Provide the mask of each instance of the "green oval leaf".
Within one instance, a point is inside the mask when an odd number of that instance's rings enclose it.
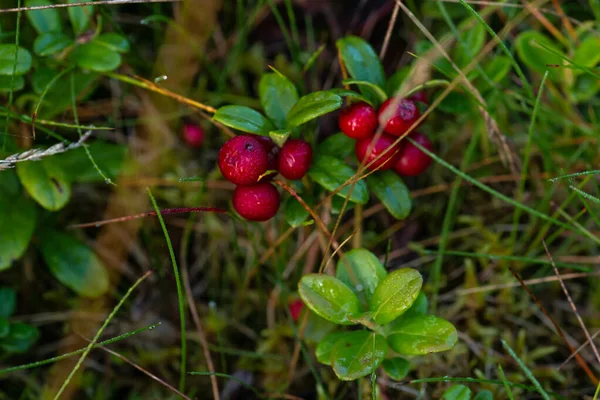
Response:
[[[395,219],[402,220],[409,216],[412,206],[412,201],[410,196],[410,192],[400,177],[393,171],[385,170],[387,171],[378,171],[372,174],[367,177],[367,185]]]
[[[490,79],[494,82],[499,83],[507,76],[511,69],[511,62],[508,57],[499,55],[494,57],[491,61],[484,66],[484,70]]]
[[[290,226],[295,227],[302,226],[309,216],[309,213],[295,197],[291,196],[285,201],[283,208],[284,208],[284,217]],[[310,206],[314,203],[313,199],[307,196],[303,196],[303,200]]]
[[[405,319],[392,330],[388,333],[387,339],[389,344],[392,349],[400,354],[407,355],[421,355],[449,350],[456,344],[458,337],[456,329],[450,322],[441,318],[431,315],[417,316]]]
[[[114,71],[121,63],[121,57],[118,52],[110,50],[105,46],[94,40],[90,42],[77,46],[70,55],[70,60],[76,63],[81,68],[88,69],[93,71],[104,72]]]
[[[359,297],[364,295],[368,303],[379,283],[387,274],[387,272],[376,256],[371,252],[365,249],[357,248],[345,254],[345,256],[338,261],[336,269],[336,277],[352,289]]]
[[[39,332],[36,327],[22,323],[15,323],[10,325],[10,330],[8,335],[0,340],[0,349],[8,353],[25,353],[35,342],[39,337]]]
[[[316,147],[317,154],[321,155],[325,155],[338,158],[343,159],[350,155],[354,153],[355,141],[341,132],[330,136],[327,138]]]
[[[359,301],[355,294],[349,288],[336,278],[328,275],[310,274],[302,277],[298,285],[300,295],[304,303],[314,312],[318,315],[328,320],[337,324],[349,325],[354,323],[347,318],[349,317],[357,317],[361,314]]]
[[[311,178],[324,188],[330,191],[334,191],[355,175],[355,170],[342,161],[336,158],[328,156],[319,156],[314,159],[308,174]],[[337,194],[341,197],[346,198],[349,194],[351,201],[362,204],[366,204],[369,200],[369,196],[366,183],[361,180],[355,183],[352,190],[352,185],[345,186]]]
[[[374,102],[370,99],[354,91],[341,88],[333,88],[328,91],[341,97],[344,97],[352,99],[352,100],[365,102],[371,105],[372,106],[376,106],[376,103]]]
[[[13,75],[13,69],[15,75],[22,75],[28,72],[31,67],[32,61],[32,57],[28,50],[22,47],[18,47],[13,44],[0,44],[0,75]],[[15,66],[15,60],[16,62],[16,69]],[[16,53],[18,48],[18,54]]]
[[[466,20],[464,24],[462,24],[461,28],[466,25],[469,27],[459,30],[461,38],[457,42],[457,46],[453,53],[453,59],[460,68],[466,67],[481,50],[485,42],[486,36],[486,30],[484,25],[472,20]]]
[[[380,104],[387,100],[388,97],[385,91],[380,87],[370,82],[366,81],[359,80],[353,79],[347,79],[343,81],[343,84],[352,85],[356,85],[369,94],[369,98],[377,100],[377,104]]]
[[[107,292],[109,285],[109,281],[108,272],[100,260],[93,251],[88,246],[71,236],[60,232],[52,231],[43,232],[40,246],[43,257],[50,270],[57,280],[77,293],[82,296],[92,298],[100,296]]]
[[[0,75],[0,92],[10,92],[12,84],[12,91],[17,91],[23,89],[25,82],[23,76],[4,76]]]
[[[441,400],[471,400],[471,390],[467,386],[463,385],[453,385],[442,394]]]
[[[13,262],[20,258],[26,250],[32,237],[36,225],[37,213],[37,209],[35,203],[23,195],[13,196],[2,194],[0,198],[0,238],[0,271],[9,268]],[[0,311],[2,306],[0,302]],[[4,316],[1,312],[0,316]]]
[[[41,34],[49,32],[60,32],[62,29],[61,19],[58,10],[55,8],[32,11],[26,11],[26,16],[38,34]],[[49,6],[54,4],[48,0],[26,0],[24,4],[25,7],[44,6]]]
[[[413,305],[421,289],[423,281],[421,274],[417,270],[410,268],[401,268],[390,273],[381,281],[375,290],[371,300],[371,310],[373,314],[373,318],[376,323],[381,325],[389,323],[401,315]]]
[[[14,289],[9,287],[0,287],[0,317],[4,318],[8,318],[14,313],[16,306],[16,293]]]
[[[71,185],[67,178],[66,174],[52,158],[45,158],[39,161],[30,161],[17,164],[17,173],[22,183],[33,199],[43,207],[51,211],[56,211],[64,207],[70,198],[71,190]]]
[[[528,67],[537,72],[543,74],[546,70],[550,71],[548,77],[552,80],[558,80],[562,78],[562,69],[548,66],[549,65],[562,65],[563,61],[560,57],[539,46],[538,43],[550,48],[561,54],[561,51],[548,37],[541,33],[536,31],[527,31],[520,34],[517,38],[515,42],[516,49],[519,57]]]
[[[342,59],[350,76],[355,79],[369,82],[380,87],[384,87],[385,79],[383,68],[378,56],[370,44],[365,41],[361,38],[356,36],[347,36],[337,41],[336,45],[341,54]]]
[[[492,392],[488,390],[482,390],[472,399],[475,400],[494,400]]]
[[[270,131],[268,135],[278,147],[282,147],[288,139],[289,137],[292,133],[291,131],[286,129],[284,129],[280,130]]]
[[[287,116],[287,128],[294,128],[340,108],[342,104],[342,98],[336,94],[326,91],[316,91],[300,98],[294,106],[289,112]]]
[[[10,331],[10,325],[9,321],[5,318],[0,316],[0,339],[1,339],[9,335]]]
[[[102,45],[113,51],[121,53],[127,53],[130,49],[130,45],[128,40],[124,37],[116,33],[110,32],[112,33],[105,33],[98,36],[95,40],[98,44]]]
[[[270,131],[274,131],[274,128],[270,121],[257,111],[246,106],[228,105],[219,108],[213,117],[214,120],[226,126],[236,129],[240,131],[259,135],[268,136]]]
[[[331,352],[331,358],[333,370],[339,379],[346,381],[355,380],[368,375],[377,369],[385,357],[387,350],[387,344],[384,337],[378,334],[368,331],[363,330],[346,333],[343,338],[337,341]]]
[[[79,6],[75,7],[69,7],[68,12],[72,27],[75,35],[79,35],[85,31],[89,25],[94,12],[94,6]],[[69,0],[69,3],[78,3],[83,2],[86,0]]]
[[[386,373],[393,379],[398,381],[404,379],[408,375],[410,364],[407,360],[401,357],[394,357],[383,361],[382,365]]]
[[[600,38],[593,35],[590,35],[582,41],[578,48],[576,49],[572,60],[574,64],[588,68],[594,68],[600,61]],[[578,69],[574,69],[574,73],[577,75],[584,74],[585,71]]]
[[[284,128],[286,125],[286,116],[299,99],[297,89],[291,81],[285,77],[277,73],[267,73],[261,77],[259,85],[259,95],[261,104],[266,114],[275,124],[279,128]]]
[[[46,56],[51,55],[57,53],[66,48],[73,43],[73,40],[65,34],[61,32],[48,32],[38,36],[34,42],[33,48],[35,53],[41,56]]]
[[[315,350],[315,354],[318,362],[327,365],[331,365],[331,352],[335,344],[341,339],[348,335],[348,332],[332,332],[324,337],[317,346]]]

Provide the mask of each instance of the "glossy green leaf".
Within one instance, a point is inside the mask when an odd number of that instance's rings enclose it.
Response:
[[[372,174],[367,177],[367,185],[395,219],[402,220],[409,216],[412,206],[412,201],[410,196],[410,192],[398,174],[389,170],[379,171]]]
[[[303,225],[308,218],[309,217],[309,213],[298,200],[294,196],[288,197],[283,206],[284,212],[284,217],[287,223],[292,227],[297,227]],[[303,199],[310,207],[313,203],[313,199],[307,196],[302,196]]]
[[[428,306],[428,300],[425,294],[421,291],[413,304],[402,316],[406,318],[416,316],[421,316],[426,314]]]
[[[453,385],[444,392],[440,400],[471,400],[471,390],[467,386],[463,385]]]
[[[456,344],[458,337],[456,329],[450,322],[441,318],[431,315],[425,315],[405,319],[392,330],[388,332],[387,340],[393,350],[404,355],[421,355],[449,350]]]
[[[404,379],[408,375],[410,364],[407,360],[401,357],[394,357],[383,361],[382,365],[386,373],[393,379],[398,381]]]
[[[550,48],[561,54],[561,51],[548,37],[541,33],[536,31],[527,31],[520,34],[516,39],[515,44],[518,56],[527,66],[538,73],[543,74],[547,69],[549,72],[549,78],[554,81],[562,79],[563,74],[561,69],[549,65],[562,65],[563,61],[560,57],[539,46],[538,43]]]
[[[109,279],[107,270],[92,249],[72,236],[61,232],[51,231],[44,231],[41,240],[40,246],[43,257],[50,270],[57,280],[77,293],[82,296],[94,298],[103,295],[109,289]]]
[[[375,290],[379,283],[387,274],[387,272],[377,257],[371,252],[365,249],[358,248],[344,254],[346,255],[338,261],[336,269],[336,277],[354,291],[360,299],[361,295],[369,302]]]
[[[319,156],[314,159],[308,174],[311,178],[324,188],[330,191],[336,190],[355,175],[355,170],[339,159],[329,156]],[[353,185],[348,185],[342,188],[337,194],[342,197],[350,196],[350,200],[357,203],[366,204],[369,199],[368,189],[366,184],[362,179]]]
[[[409,309],[415,301],[421,289],[423,281],[421,274],[416,269],[406,268],[402,268],[389,273],[386,277],[381,280],[372,297],[370,306],[373,314],[373,319],[376,323],[381,325],[389,323],[401,315]]]
[[[340,108],[342,104],[342,97],[327,91],[316,91],[300,98],[294,106],[289,112],[287,116],[287,127],[294,128],[308,122],[321,116],[327,114]]]
[[[344,213],[349,211],[353,209],[355,205],[356,204],[351,201],[346,202],[346,199],[342,197],[338,196],[334,196],[331,200],[331,211],[332,215],[339,215],[342,211],[343,208]]]
[[[267,136],[269,132],[275,129],[269,120],[257,111],[246,106],[228,105],[219,108],[212,119],[224,125],[238,130],[244,132]]]
[[[35,53],[40,56],[48,56],[59,52],[63,50],[73,43],[73,39],[61,32],[47,32],[38,36],[34,42],[33,48]]]
[[[350,155],[354,153],[355,141],[341,132],[330,136],[322,142],[316,146],[316,150],[317,154],[329,156],[338,158],[343,159]]]
[[[377,100],[377,104],[383,103],[388,97],[385,91],[380,87],[370,82],[360,80],[352,79],[347,79],[343,81],[343,85],[356,85],[360,87],[362,91],[366,91],[368,94],[368,98]]]
[[[119,34],[113,32],[109,33],[104,33],[98,36],[95,40],[98,44],[102,45],[113,51],[121,53],[125,53],[129,52],[130,48],[130,43],[126,38]]]
[[[8,268],[17,260],[22,256],[28,247],[35,229],[37,216],[37,208],[34,202],[30,199],[22,195],[13,196],[2,194],[0,197],[0,219],[0,271]],[[4,315],[0,311],[0,317]]]
[[[267,73],[261,77],[259,85],[259,95],[261,104],[266,114],[275,124],[279,128],[284,128],[286,125],[286,116],[299,99],[297,89],[291,81],[285,77],[277,73]]]
[[[15,323],[10,325],[10,330],[8,335],[0,340],[0,349],[8,353],[24,353],[36,342],[39,337],[39,332],[36,327],[22,323]]]
[[[475,400],[494,400],[494,398],[492,392],[488,390],[482,390],[472,399]]]
[[[112,71],[119,67],[122,60],[119,53],[110,49],[94,40],[90,42],[77,46],[70,55],[70,59],[81,68],[99,72],[107,72]]]
[[[469,27],[461,30],[461,41],[457,40],[457,44],[453,54],[453,59],[460,68],[466,67],[482,49],[486,38],[486,30],[484,25],[472,20],[468,20],[462,25],[466,25]]]
[[[71,79],[73,79],[73,84],[76,98],[80,101],[84,101],[93,91],[99,79],[99,74],[88,71],[77,70],[60,78],[48,91],[39,112],[39,117],[45,119],[50,119],[54,116],[58,115],[71,108],[72,104],[71,95]],[[59,71],[55,71],[50,69],[42,68],[39,76],[37,69],[34,73],[33,85],[37,93],[41,93]]]
[[[105,180],[98,172],[90,160],[84,148],[79,148],[54,156],[53,159],[66,173],[70,182],[98,182]],[[114,144],[100,141],[96,141],[87,146],[90,154],[100,170],[109,178],[116,178],[121,171],[128,148],[126,145]]]
[[[332,365],[331,358],[331,352],[335,344],[341,339],[348,335],[348,332],[340,331],[336,332],[333,332],[327,335],[320,341],[315,350],[315,354],[317,361],[323,364],[328,365]]]
[[[349,90],[342,88],[333,88],[327,91],[342,97],[350,98],[353,101],[358,101],[365,102],[371,105],[371,106],[375,106],[376,104],[375,102],[359,93],[355,92],[356,91]]]
[[[68,176],[52,158],[45,158],[39,161],[30,161],[17,164],[17,173],[22,183],[33,199],[43,207],[51,211],[56,211],[64,207],[70,198],[71,190],[71,184],[68,179]]]
[[[383,68],[378,56],[372,46],[361,38],[356,36],[346,36],[336,42],[337,47],[341,54],[342,59],[350,76],[355,79],[370,82],[380,87],[384,87],[385,79]]]
[[[579,46],[575,51],[573,58],[573,63],[590,69],[595,67],[600,61],[600,38],[594,35],[590,35],[583,40]],[[579,69],[574,69],[575,74],[583,74],[586,72]]]
[[[270,131],[268,135],[278,147],[282,147],[289,138],[292,133],[291,131],[286,129],[284,129],[280,130]]]
[[[58,10],[55,8],[32,11],[26,11],[26,16],[38,34],[41,34],[49,32],[60,32],[62,29],[61,19]],[[54,5],[50,0],[26,0],[24,3],[24,7],[45,6]]]
[[[13,69],[15,75],[22,75],[26,73],[30,70],[32,62],[32,57],[28,50],[22,47],[17,47],[13,44],[0,44],[0,75],[13,75]],[[18,54],[16,53],[18,48]],[[15,60],[16,62],[16,68],[15,65]]]
[[[68,12],[72,27],[75,34],[79,35],[87,29],[90,24],[94,11],[94,6],[80,6],[76,7],[69,7]],[[69,0],[69,3],[78,3],[83,2],[86,0]]]
[[[16,293],[14,289],[9,287],[0,287],[0,317],[5,318],[12,316],[15,310],[16,306]]]
[[[355,294],[344,284],[334,277],[328,275],[310,274],[302,277],[298,285],[299,293],[305,305],[318,315],[332,322],[339,324],[347,325],[354,324],[347,317],[357,318],[361,313],[359,301]]]
[[[8,320],[8,319],[5,318],[0,316],[0,340],[3,338],[8,336],[10,331],[10,324]]]
[[[381,335],[365,330],[359,331],[347,332],[345,336],[337,341],[331,352],[331,356],[332,366],[335,373],[340,380],[348,381],[355,380],[368,375],[377,369],[385,357],[388,348],[385,338]]]
[[[21,76],[8,76],[0,75],[0,92],[9,92],[12,84],[12,91],[17,91],[23,89],[25,83],[25,79]]]
[[[505,56],[497,55],[492,58],[483,68],[489,78],[494,82],[498,83],[502,81],[509,73],[511,69],[511,62],[509,58]]]

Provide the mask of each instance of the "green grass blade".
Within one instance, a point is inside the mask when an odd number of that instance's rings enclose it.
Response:
[[[504,385],[509,400],[514,400],[514,397],[510,388],[509,382],[508,382],[506,378],[503,370],[501,366],[502,365],[498,365],[499,374],[502,381]]]
[[[559,176],[554,178],[548,179],[549,182],[555,182],[559,180],[568,179],[575,177],[590,175],[596,175],[600,174],[600,170],[591,170],[589,171],[579,172],[566,175]]]
[[[509,346],[505,340],[502,340],[502,345],[511,356],[517,363],[522,370],[529,379],[532,382],[536,389],[545,400],[550,400],[550,396],[548,394],[543,388],[537,379],[536,379],[531,371],[525,364],[516,354],[510,346]]]
[[[171,259],[176,283],[180,318],[181,342],[181,371],[179,389],[181,392],[185,392],[186,361],[187,355],[186,335],[185,312],[185,299],[180,276],[172,244],[160,210],[149,188],[148,187],[147,191],[158,218],[163,231]]]

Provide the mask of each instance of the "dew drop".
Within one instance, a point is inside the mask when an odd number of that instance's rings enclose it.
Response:
[[[156,327],[155,326],[151,326],[147,329],[152,330]]]
[[[166,75],[163,75],[159,76],[154,79],[154,83],[158,83],[162,81],[164,81],[168,79],[168,76]]]
[[[105,183],[108,184],[112,184],[112,180],[109,178],[105,178]]]
[[[139,22],[143,25],[148,25],[150,21],[147,19],[143,19]]]
[[[359,283],[356,287],[356,290],[360,292],[363,291],[363,286],[360,284]]]
[[[214,309],[216,309],[216,303],[214,301],[210,301],[209,304],[209,308]]]

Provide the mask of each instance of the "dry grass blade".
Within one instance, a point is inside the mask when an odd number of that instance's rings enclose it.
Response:
[[[398,16],[399,10],[399,4],[400,3],[396,2],[390,19],[382,47],[379,56],[379,58],[383,60],[387,51],[392,31]]]
[[[544,314],[548,317],[555,329],[559,335],[563,340],[569,349],[571,353],[575,353],[575,350],[568,340],[562,329],[558,324],[554,318],[550,315],[542,304],[539,300],[528,287],[522,279],[513,269],[509,267],[510,271],[513,275],[519,282],[523,288]],[[588,365],[584,358],[580,355],[576,353],[575,357],[579,365],[580,365],[594,385],[598,384],[598,379]]]
[[[31,11],[48,9],[57,8],[80,7],[92,5],[120,5],[125,4],[148,3],[180,2],[184,0],[101,0],[97,1],[93,1],[74,3],[70,3],[47,5],[24,7],[9,8],[5,9],[0,9],[0,13],[7,13],[23,11]]]
[[[563,367],[582,350],[591,342],[587,339],[580,347],[563,362],[557,369],[558,370],[559,370]],[[596,338],[600,334],[600,330],[599,330],[591,336],[592,340]]]
[[[12,168],[14,168],[18,162],[32,161],[38,161],[45,157],[49,157],[58,154],[66,152],[83,146],[85,141],[92,135],[92,131],[88,131],[80,137],[78,141],[67,145],[60,143],[54,145],[46,149],[33,149],[20,153],[12,155],[0,161],[0,171]]]
[[[546,252],[550,260],[553,270],[559,281],[562,289],[564,293],[568,300],[570,306],[577,319],[591,346],[595,356],[600,366],[600,355],[597,348],[590,335],[588,330],[585,325],[571,297],[557,268],[544,240],[543,245]]]

